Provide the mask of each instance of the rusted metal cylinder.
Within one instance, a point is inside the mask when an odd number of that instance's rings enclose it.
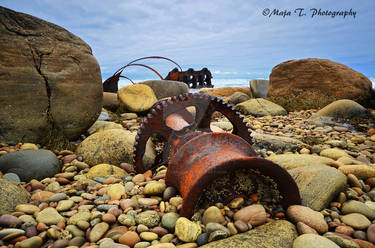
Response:
[[[276,183],[281,196],[281,204],[286,210],[289,205],[301,204],[301,201],[298,188],[295,182],[288,172],[281,167],[268,160],[257,157],[250,144],[240,137],[229,133],[207,133],[196,136],[192,135],[189,141],[179,143],[173,150],[175,151],[169,163],[166,178],[166,184],[176,187],[180,192],[184,199],[180,215],[186,217],[191,217],[194,211],[200,197],[204,189],[218,178],[234,170],[246,169],[259,171],[263,175],[269,177]],[[237,193],[233,191],[233,196]]]

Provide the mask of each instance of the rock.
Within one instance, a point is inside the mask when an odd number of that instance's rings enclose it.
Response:
[[[333,162],[335,161],[333,160],[325,157],[317,156],[306,154],[282,154],[278,155],[273,155],[266,158],[279,165],[285,169],[288,170],[305,166],[318,165],[328,165]]]
[[[296,226],[299,234],[318,234],[318,232],[314,229],[307,225],[302,222],[297,222]]]
[[[342,206],[341,210],[343,214],[358,213],[362,214],[368,218],[370,220],[374,220],[375,218],[375,211],[370,208],[364,203],[363,203],[359,201],[352,200],[345,202]]]
[[[124,244],[122,245],[127,245],[131,247],[132,247],[137,243],[141,240],[140,239],[137,233],[132,231],[129,231],[125,233],[119,238],[119,243]]]
[[[371,243],[375,243],[375,224],[371,224],[367,229],[367,237],[368,241],[373,242]]]
[[[108,188],[107,193],[111,200],[120,200],[123,194],[124,196],[125,194],[125,188],[122,184],[118,183],[116,184],[111,184]]]
[[[4,179],[15,182],[16,183],[20,183],[21,181],[21,180],[17,174],[13,173],[7,173],[3,175],[2,179]]]
[[[363,215],[358,213],[350,213],[352,214],[348,214],[341,217],[341,221],[346,224],[356,229],[361,229],[359,230],[365,229],[370,226],[371,222]]]
[[[295,226],[289,222],[285,220],[277,220],[258,227],[247,232],[232,236],[226,239],[221,240],[210,243],[200,247],[205,248],[214,248],[218,247],[233,248],[239,248],[237,247],[246,248],[271,247],[291,247],[294,239],[298,236]]]
[[[139,118],[137,117],[139,116],[135,113],[122,113],[121,115],[121,119],[126,120],[130,120]]]
[[[13,228],[6,228],[1,230],[0,231],[0,239],[2,239],[7,236],[10,235],[21,235],[25,234],[25,231],[21,229]]]
[[[25,143],[21,145],[20,150],[37,150],[39,149],[37,145],[32,143]]]
[[[281,106],[269,101],[262,98],[257,98],[255,99],[251,99],[247,101],[240,103],[235,106],[235,109],[246,115],[252,115],[257,117],[266,116],[272,116],[287,115],[287,111],[282,107]]]
[[[142,112],[148,111],[153,105],[153,104],[157,102],[157,99],[153,91],[149,86],[142,84],[135,84],[133,85],[129,85],[122,88],[118,90],[118,96],[120,107],[122,112],[126,112],[126,110],[137,113]]]
[[[123,177],[127,175],[127,173],[122,169],[116,166],[115,166],[108,164],[100,164],[93,166],[88,172],[86,176],[87,178],[92,179],[98,177],[106,177],[110,176]]]
[[[152,181],[148,183],[147,183],[143,191],[144,194],[147,195],[159,195],[163,194],[163,193],[166,188],[166,184],[164,182],[156,181]]]
[[[169,80],[149,80],[147,81],[141,82],[138,84],[144,84],[150,87],[153,91],[157,99],[159,100],[163,98],[166,98],[179,95],[181,94],[188,93],[189,91],[188,85],[182,82]]]
[[[56,174],[60,172],[60,166],[59,161],[54,153],[48,150],[22,150],[8,153],[0,157],[0,170],[4,173],[14,173],[18,175],[23,182],[28,182],[32,179],[40,180],[48,177],[52,177]]]
[[[136,224],[135,219],[132,215],[127,214],[125,215],[126,214],[121,214],[118,218],[118,222],[122,224],[123,225],[130,227],[130,226],[134,226]]]
[[[43,243],[43,242],[42,238],[38,236],[34,236],[34,237],[29,238],[22,241],[18,244],[18,247],[23,248],[40,248]]]
[[[249,87],[222,87],[218,88],[213,88],[209,89],[205,88],[200,90],[199,92],[202,93],[208,94],[212,96],[221,97],[228,97],[232,95],[233,93],[237,92],[241,92],[251,96],[251,92]]]
[[[229,236],[229,233],[225,231],[221,230],[217,230],[215,231],[214,231],[209,235],[208,242],[212,242],[218,240],[226,238]]]
[[[34,201],[45,201],[50,200],[48,199],[55,195],[53,192],[45,191],[39,191],[32,194],[34,195],[31,196],[31,200]]]
[[[237,230],[242,233],[243,232],[244,232],[248,231],[249,227],[248,224],[240,220],[238,220],[234,222],[234,224]]]
[[[223,232],[227,233],[228,236],[230,233],[230,232],[227,228],[222,225],[218,223],[210,222],[211,223],[207,223],[206,227],[206,231],[209,236],[212,232],[219,230],[223,231]],[[211,242],[210,240],[209,242]]]
[[[253,226],[263,225],[266,221],[266,214],[265,210],[263,206],[259,204],[255,204],[243,208],[236,212],[233,217],[235,221],[240,220]]]
[[[8,214],[3,214],[5,215],[0,216],[0,226],[5,227],[16,227],[21,225],[22,223],[22,221],[16,217]]]
[[[158,235],[156,233],[150,232],[142,232],[140,235],[140,237],[142,240],[151,241],[158,239]]]
[[[91,133],[103,131],[113,129],[118,129],[125,130],[123,126],[120,124],[114,122],[108,121],[97,120],[88,130],[88,132]]]
[[[371,81],[362,74],[342,64],[325,59],[308,58],[310,59],[291,60],[284,62],[274,67],[270,76],[270,85],[267,96],[289,110],[312,109],[321,108],[338,99],[350,99],[362,104],[367,102],[370,98],[372,85]],[[340,85],[339,89],[337,86],[338,82]]]
[[[58,202],[66,199],[69,197],[64,193],[56,193],[52,195],[48,198],[49,203],[50,202]]]
[[[107,223],[103,222],[96,224],[91,231],[89,235],[89,238],[90,242],[95,242],[99,240],[105,233],[108,230],[109,226]]]
[[[26,203],[30,200],[30,196],[28,192],[21,186],[15,183],[8,180],[2,179],[0,179],[0,215],[7,214],[8,214],[14,211],[14,209],[17,205]]]
[[[320,152],[320,156],[327,157],[332,159],[337,160],[342,157],[350,157],[346,152],[338,148],[328,148],[330,149],[325,149]]]
[[[147,210],[138,214],[135,216],[135,220],[137,224],[143,224],[147,226],[148,227],[153,227],[158,225],[160,221],[160,218],[156,211],[151,210]]]
[[[267,97],[267,93],[270,85],[269,80],[259,79],[253,79],[251,80],[250,81],[250,87],[252,94],[255,98],[265,98]]]
[[[293,248],[339,248],[341,247],[337,245],[332,241],[324,237],[314,234],[304,234],[296,238],[293,243]]]
[[[75,214],[69,218],[67,224],[72,225],[76,225],[81,221],[89,222],[88,221],[90,220],[91,214],[89,211],[79,211],[79,212]]]
[[[175,225],[178,218],[179,218],[179,214],[172,212],[171,213],[167,213],[164,215],[163,216],[161,222],[162,226],[168,229],[169,231],[174,232]]]
[[[201,233],[202,231],[200,226],[196,223],[191,221],[184,217],[180,217],[176,222],[175,229],[175,235],[181,240],[185,242],[192,242],[196,241],[198,237]]]
[[[114,111],[118,108],[119,104],[118,98],[116,93],[107,92],[103,92],[103,107],[106,109],[110,109],[108,110]]]
[[[345,175],[336,169],[325,165],[321,165],[313,165],[292,169],[288,171],[295,181],[299,189],[302,201],[302,205],[306,206],[316,211],[320,211],[328,206],[337,195],[345,189],[347,180]]]
[[[0,79],[1,83],[0,106],[7,106],[0,109],[0,142],[15,144],[19,142],[46,143],[58,143],[66,139],[75,139],[94,123],[98,116],[102,105],[102,85],[100,69],[98,63],[92,54],[91,48],[77,36],[56,25],[32,16],[1,7],[0,11],[1,23],[0,32],[2,38],[0,44],[1,57],[7,58],[0,67]]]
[[[235,105],[239,104],[240,103],[244,102],[251,99],[251,97],[249,95],[242,92],[236,92],[234,93],[227,98],[227,101],[232,104]]]
[[[311,209],[307,207],[299,205],[293,205],[288,207],[286,214],[293,222],[298,223],[296,222],[301,222],[309,226],[314,229],[318,232],[320,233],[324,233],[328,231],[328,226],[324,219],[323,215],[322,214]]]
[[[175,248],[176,246],[172,243],[160,243],[158,244],[153,245],[147,247],[149,248]]]
[[[353,239],[353,241],[357,243],[361,248],[375,248],[375,245],[367,241],[358,239]]]
[[[69,245],[72,246],[74,246],[81,247],[85,242],[86,241],[84,237],[74,237],[73,239],[69,241]]]
[[[202,223],[205,225],[210,222],[218,223],[222,223],[226,220],[225,219],[219,208],[216,207],[216,206],[212,206],[208,208],[204,211],[202,218]]]
[[[98,121],[109,121],[110,119],[110,117],[108,113],[103,109],[104,111],[101,112],[98,118]]]
[[[36,219],[39,223],[41,222],[48,225],[55,225],[60,222],[65,222],[65,218],[60,215],[56,210],[56,209],[51,207],[47,207],[38,213],[37,212]]]
[[[315,117],[325,116],[330,117],[342,119],[356,119],[369,117],[366,108],[356,102],[351,100],[344,99],[342,100],[338,100],[331,103],[323,108],[317,112],[314,116]]]
[[[256,150],[259,149],[265,149],[269,151],[278,152],[278,153],[288,151],[295,152],[305,147],[309,147],[308,145],[299,140],[292,138],[273,135],[268,134],[264,134],[253,132],[252,131],[251,136],[252,137],[253,137],[255,141],[253,146]]]
[[[68,210],[73,207],[74,203],[74,201],[70,200],[61,200],[60,202],[59,200],[57,207],[56,205],[56,210],[60,212],[63,212]]]
[[[225,131],[229,131],[233,130],[233,126],[231,122],[227,121],[222,121],[218,122],[211,122],[210,126],[212,125],[218,127],[223,130]]]
[[[134,163],[133,153],[134,149],[133,144],[134,146],[135,138],[136,134],[126,130],[116,129],[112,129],[92,134],[81,143],[77,148],[77,155],[84,157],[84,161],[90,165],[96,165],[102,163],[107,163],[116,165],[120,165],[122,163]],[[151,140],[147,142],[145,155],[142,160],[144,165],[146,166],[153,164],[156,155],[155,154],[154,146]]]
[[[106,240],[107,241],[100,242],[100,244],[99,248],[129,248],[129,246],[116,243],[114,241]]]
[[[351,240],[347,239],[335,234],[335,233],[328,232],[323,235],[323,236],[328,239],[335,243],[340,247],[351,248],[360,248],[360,246],[358,244]]]
[[[367,178],[374,177],[375,175],[375,170],[374,168],[367,165],[343,165],[345,166],[340,166],[338,169],[343,173],[346,175],[350,174],[354,174],[358,179],[361,179],[366,180]]]

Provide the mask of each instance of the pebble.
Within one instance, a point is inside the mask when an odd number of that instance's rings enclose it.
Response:
[[[293,248],[315,248],[319,247],[323,248],[340,248],[340,247],[330,240],[324,237],[318,235],[312,234],[303,234],[295,239],[293,243]]]
[[[375,211],[373,210],[364,203],[359,201],[351,200],[346,202],[345,202],[342,207],[341,210],[343,214],[355,213],[359,213],[364,215],[365,216],[370,220],[374,220],[375,218]]]
[[[355,164],[357,165],[348,165],[342,166],[338,168],[340,171],[346,175],[350,174],[354,174],[358,179],[362,179],[365,180],[371,177],[375,177],[375,170],[374,168],[367,165]]]
[[[184,217],[180,217],[176,222],[175,229],[175,233],[177,237],[181,240],[185,242],[194,242],[202,232],[201,227],[196,223],[191,221]]]
[[[41,237],[37,236],[35,236],[22,241],[18,244],[18,247],[23,248],[39,248],[43,243],[43,241]]]
[[[140,234],[140,238],[143,240],[150,241],[156,240],[158,239],[158,235],[156,233],[150,232],[143,232]]]
[[[59,201],[67,199],[69,197],[64,193],[57,193],[52,195],[48,198],[49,203],[50,202],[59,202]]]
[[[147,195],[162,195],[164,191],[166,188],[166,184],[164,182],[156,181],[152,181],[148,183],[147,183],[143,191],[144,194]]]
[[[202,223],[205,225],[210,222],[221,223],[222,223],[226,220],[225,219],[219,208],[215,206],[211,206],[204,211],[202,219]]]
[[[122,224],[123,225],[130,227],[130,226],[134,226],[136,223],[136,222],[134,217],[128,214],[121,214],[118,218],[118,222]]]
[[[335,228],[335,232],[338,233],[343,234],[349,236],[349,237],[353,235],[355,231],[351,226],[341,225],[343,226],[339,226]]]
[[[341,221],[346,224],[354,228],[355,229],[366,229],[371,223],[364,215],[357,213],[350,213],[352,214],[348,214],[341,217]]]
[[[238,232],[233,222],[229,222],[227,225],[228,230],[229,230],[231,235],[234,235],[238,233]]]
[[[296,223],[301,222],[309,226],[314,229],[318,232],[320,233],[324,233],[328,231],[328,226],[324,219],[323,215],[320,213],[311,209],[311,208],[300,205],[291,205],[287,210],[287,215],[292,221]]]
[[[196,241],[199,246],[201,246],[207,243],[208,243],[208,235],[207,233],[203,233],[199,235]]]
[[[375,224],[371,224],[367,229],[367,237],[368,241],[373,242],[371,243],[375,243]]]
[[[160,218],[157,212],[152,210],[147,210],[149,211],[142,212],[138,214],[135,216],[135,220],[137,224],[143,224],[147,226],[148,227],[153,227],[158,225],[160,221]]]
[[[97,208],[98,211],[103,211],[105,212],[112,208],[118,208],[118,205],[104,204],[100,204],[102,205],[98,205]]]
[[[263,206],[259,204],[255,204],[243,208],[236,212],[233,217],[235,221],[240,220],[246,223],[248,223],[252,225],[252,226],[256,226],[261,225],[265,223],[267,218],[265,210]]]
[[[149,228],[146,226],[142,224],[141,224],[137,226],[137,232],[140,233],[144,232],[149,231]]]
[[[230,233],[228,229],[222,225],[218,223],[211,222],[206,225],[206,231],[208,234],[209,235],[213,232],[219,230],[220,230],[227,233],[229,235]]]
[[[318,234],[318,232],[314,229],[302,222],[297,222],[297,225],[296,223],[297,230],[300,235],[305,234]]]
[[[25,234],[25,231],[21,229],[11,228],[6,228],[1,230],[0,231],[0,239],[1,239],[6,236],[10,234],[17,233],[19,233],[21,235]]]
[[[129,248],[129,246],[116,243],[114,243],[114,242],[110,240],[106,240],[106,241],[101,242],[99,248]]]
[[[144,241],[140,241],[142,242],[137,242],[139,243],[135,244],[134,248],[145,248],[150,246],[152,244],[150,242]]]
[[[244,204],[244,198],[242,197],[236,197],[238,198],[234,198],[228,205],[228,207],[233,208],[231,209],[236,209],[240,207]]]
[[[132,231],[129,231],[125,233],[119,238],[119,243],[124,244],[122,245],[127,245],[131,247],[132,247],[141,240],[137,233]]]
[[[138,200],[138,204],[142,206],[148,206],[157,205],[159,204],[159,200],[150,198],[141,198],[139,199]]]
[[[213,232],[209,235],[208,242],[211,242],[216,241],[221,239],[226,238],[229,236],[229,233],[222,230],[217,230]]]
[[[245,232],[249,230],[249,228],[248,224],[247,224],[244,222],[240,220],[238,220],[234,222],[234,224],[236,228],[240,233]]]
[[[18,183],[22,182],[21,181],[21,180],[17,174],[13,173],[8,173],[4,174],[2,178],[11,181]]]
[[[358,230],[356,230],[353,235],[354,238],[358,239],[367,240],[367,236],[366,232]]]
[[[72,200],[63,200],[59,201],[57,206],[56,209],[59,212],[63,212],[68,210],[73,207],[74,203]]]
[[[174,187],[168,186],[170,187],[167,187],[163,193],[163,200],[165,201],[169,201],[169,199],[177,195],[177,191]]]
[[[14,216],[7,214],[3,214],[5,215],[0,216],[0,226],[5,227],[9,227],[13,228],[21,225],[22,223],[22,221],[18,218]]]
[[[89,235],[89,238],[90,242],[95,242],[99,240],[109,228],[109,225],[107,223],[103,222],[96,224],[91,231]]]
[[[132,179],[132,181],[134,184],[138,184],[141,183],[145,181],[145,178],[143,174],[139,174],[135,175]]]
[[[63,248],[68,246],[69,245],[69,241],[68,240],[58,239],[60,240],[56,240],[53,244],[53,248]]]
[[[122,184],[118,183],[117,184],[113,184],[108,187],[108,189],[107,193],[111,200],[120,200],[122,196],[126,194],[125,188]]]
[[[103,221],[110,224],[115,223],[117,220],[116,216],[115,216],[112,214],[107,213],[103,215],[102,218]]]
[[[339,247],[350,248],[360,248],[358,244],[353,241],[340,236],[330,232],[328,232],[323,235],[323,236],[328,239],[332,241],[338,245]]]
[[[55,208],[50,207],[43,209],[41,212],[37,213],[36,218],[37,221],[40,222],[44,223],[48,225],[55,225],[59,223],[60,222],[65,222],[65,218],[60,215],[56,210]]]

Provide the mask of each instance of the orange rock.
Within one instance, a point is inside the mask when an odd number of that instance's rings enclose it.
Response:
[[[44,201],[51,197],[51,196],[55,194],[53,192],[45,191],[39,191],[37,192],[33,194],[32,193],[31,200],[34,201]]]
[[[128,231],[119,238],[119,243],[132,247],[141,240],[140,239],[140,238],[136,232],[132,231]]]

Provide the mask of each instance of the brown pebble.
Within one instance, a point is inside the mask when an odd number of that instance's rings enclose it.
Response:
[[[163,237],[161,236],[168,234],[168,230],[165,229],[165,228],[158,226],[159,227],[155,227],[149,230],[151,232],[158,234],[159,237]]]
[[[344,225],[339,225],[341,226],[337,226],[335,229],[335,232],[338,233],[344,234],[348,236],[352,236],[353,235],[355,231],[352,227]]]
[[[127,245],[131,247],[132,247],[141,240],[140,239],[140,238],[136,232],[132,231],[128,231],[119,238],[118,242],[122,244]]]
[[[110,208],[107,213],[114,215],[116,217],[117,217],[123,213],[123,211],[121,209],[117,208]]]
[[[371,177],[367,179],[365,183],[370,186],[373,187],[375,186],[375,177]]]
[[[296,225],[298,232],[300,235],[305,234],[318,234],[318,232],[314,229],[310,227],[302,222],[297,222],[297,225]]]
[[[354,239],[352,240],[360,246],[360,248],[375,248],[375,245],[370,242],[359,239]]]
[[[236,228],[239,232],[245,232],[249,229],[248,225],[244,222],[240,220],[238,220],[234,222],[234,224]]]
[[[110,224],[113,223],[114,223],[118,220],[116,220],[116,216],[112,215],[114,214],[107,213],[103,215],[102,218],[103,221]]]
[[[67,179],[62,177],[58,177],[56,178],[56,182],[57,182],[62,185],[70,184],[70,180]]]
[[[134,173],[136,172],[133,165],[128,163],[122,163],[118,166],[123,169],[127,172],[130,173]]]
[[[129,208],[134,206],[134,201],[131,199],[124,199],[120,201],[120,207],[124,210],[128,209]]]

